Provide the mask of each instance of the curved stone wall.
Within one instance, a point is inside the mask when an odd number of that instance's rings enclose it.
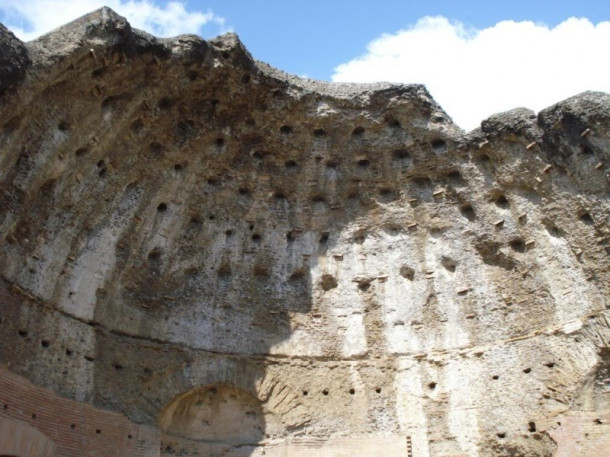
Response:
[[[123,414],[135,423],[156,426],[163,432],[158,449],[165,455],[384,455],[560,455],[583,422],[592,421],[591,445],[576,450],[586,456],[608,425],[607,385],[594,374],[607,369],[610,229],[609,225],[610,95],[586,92],[537,114],[521,108],[489,118],[468,135],[459,129],[421,86],[328,84],[291,77],[252,59],[234,34],[206,42],[193,35],[161,40],[134,29],[106,7],[25,45],[3,29],[0,46],[14,54],[0,89],[0,265],[1,283],[0,361],[35,384],[74,400]]]

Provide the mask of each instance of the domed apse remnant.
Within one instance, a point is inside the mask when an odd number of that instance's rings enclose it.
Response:
[[[492,116],[470,133],[460,130],[420,85],[335,84],[299,79],[254,60],[234,33],[206,41],[192,35],[160,40],[136,29],[105,7],[35,40],[25,44],[0,27],[0,364],[0,421],[22,430],[0,438],[0,455],[26,455],[18,436],[37,436],[42,455],[191,456],[381,455],[385,457],[470,455],[603,455],[610,433],[608,386],[610,207],[610,95],[585,92],[535,114],[524,107]]]

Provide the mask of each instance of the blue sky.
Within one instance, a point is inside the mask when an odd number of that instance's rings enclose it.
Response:
[[[235,31],[255,57],[287,72],[322,80],[361,82],[383,80],[406,83],[424,83],[435,98],[460,126],[468,130],[477,126],[482,119],[494,113],[522,105],[537,110],[587,89],[610,92],[610,0],[550,1],[543,0],[473,1],[429,0],[425,1],[267,0],[0,0],[0,20],[24,40],[29,40],[100,6],[108,5],[136,26],[162,37],[194,32],[207,39],[225,31]]]
[[[610,20],[610,0],[569,1],[509,0],[467,1],[443,0],[412,1],[406,0],[377,0],[373,1],[319,0],[294,1],[284,0],[213,0],[187,2],[193,9],[210,10],[226,19],[228,25],[232,27],[255,57],[291,73],[306,74],[315,79],[330,79],[334,67],[363,53],[368,42],[384,33],[391,33],[414,24],[422,17],[440,15],[460,22],[470,27],[485,28],[504,20],[543,22],[552,27],[571,17],[586,17],[595,23],[604,20]]]

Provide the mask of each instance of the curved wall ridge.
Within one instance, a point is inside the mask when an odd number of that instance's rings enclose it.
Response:
[[[41,392],[40,405],[62,400],[112,416],[120,443],[111,444],[103,430],[97,441],[115,446],[116,455],[353,456],[602,455],[609,422],[607,371],[610,228],[610,94],[586,92],[536,113],[520,108],[490,117],[471,133],[461,131],[421,85],[338,84],[299,79],[254,60],[234,33],[208,41],[189,35],[163,40],[137,30],[110,9],[103,8],[25,45],[0,27],[0,139],[0,364],[0,383],[24,378]],[[44,434],[57,417],[33,412]],[[58,444],[56,455],[70,455],[61,436],[49,435]],[[2,418],[23,420],[9,408]],[[3,399],[8,405],[16,396],[9,389]],[[130,442],[143,429],[147,438]]]

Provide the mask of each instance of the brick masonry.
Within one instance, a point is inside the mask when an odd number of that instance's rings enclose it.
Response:
[[[144,426],[132,423],[122,415],[99,409],[86,404],[62,398],[51,391],[35,386],[24,378],[0,367],[0,418],[11,420],[0,423],[7,427],[9,423],[25,423],[44,434],[57,446],[55,457],[156,457],[160,455],[160,434],[154,427]]]

